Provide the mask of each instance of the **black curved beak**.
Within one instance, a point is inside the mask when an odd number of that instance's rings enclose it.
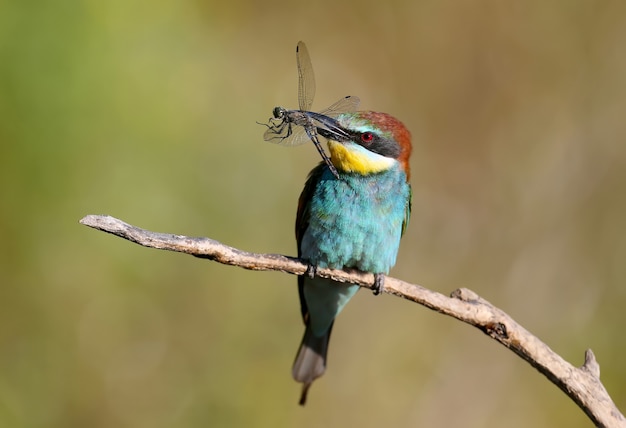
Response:
[[[310,116],[314,121],[317,133],[326,139],[341,142],[348,141],[351,137],[349,133],[340,125],[336,119],[319,113],[309,112]]]

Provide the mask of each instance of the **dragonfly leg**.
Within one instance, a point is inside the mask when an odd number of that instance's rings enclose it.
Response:
[[[317,149],[319,153],[330,170],[337,179],[340,179],[338,172],[328,156],[322,147],[317,136],[314,126],[309,124],[305,128],[307,134],[314,144]]]

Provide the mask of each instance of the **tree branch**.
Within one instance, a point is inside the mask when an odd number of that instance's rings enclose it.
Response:
[[[470,290],[463,288],[453,291],[449,297],[417,285],[409,283],[386,276],[384,292],[415,302],[428,308],[476,327],[495,340],[510,349],[544,375],[570,397],[598,427],[626,427],[626,420],[615,405],[600,380],[600,368],[591,349],[585,351],[585,362],[581,368],[574,367],[520,325],[504,312]],[[237,266],[251,270],[273,270],[302,276],[307,270],[307,264],[299,259],[275,254],[259,254],[242,251],[208,238],[199,238],[152,232],[128,224],[111,216],[89,215],[80,220],[81,224],[118,236],[146,247],[185,253],[202,258],[206,258],[223,264]],[[347,282],[372,289],[374,285],[374,275],[353,270],[344,271],[318,268],[315,275],[341,282]]]

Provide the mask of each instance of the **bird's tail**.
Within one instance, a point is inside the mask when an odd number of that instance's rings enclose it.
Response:
[[[323,336],[318,336],[314,335],[311,328],[307,325],[302,341],[292,368],[292,376],[298,382],[304,383],[299,404],[304,405],[306,401],[308,390],[313,381],[325,372],[328,347],[332,325]]]

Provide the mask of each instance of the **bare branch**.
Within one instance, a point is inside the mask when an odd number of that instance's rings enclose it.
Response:
[[[417,303],[435,311],[452,317],[478,328],[492,338],[511,350],[538,370],[568,395],[588,416],[598,427],[626,427],[626,420],[617,408],[599,379],[600,369],[592,350],[586,350],[584,364],[580,369],[571,365],[505,313],[470,290],[462,288],[452,292],[451,297],[388,276],[385,280],[385,292]],[[180,252],[251,270],[273,270],[298,275],[304,274],[307,270],[307,264],[299,259],[275,254],[259,254],[242,251],[208,238],[199,238],[152,232],[128,224],[111,216],[89,215],[80,220],[81,224],[116,235],[146,247]],[[341,282],[348,282],[370,289],[374,288],[374,275],[353,270],[344,271],[318,268],[315,275]]]

